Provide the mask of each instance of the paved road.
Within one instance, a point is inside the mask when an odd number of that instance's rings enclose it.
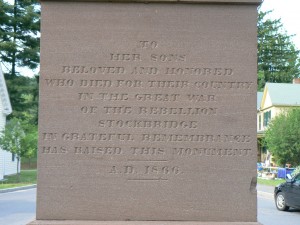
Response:
[[[35,219],[36,195],[36,189],[27,190],[0,194],[0,225],[24,225],[31,221]],[[275,207],[272,193],[273,189],[272,187],[262,186],[258,186],[258,221],[264,225],[300,225],[300,210],[291,210],[288,212],[282,212],[278,211]]]
[[[274,188],[273,187],[265,186],[258,185],[258,221],[264,225],[300,225],[300,210],[292,209],[291,209],[287,212],[282,212],[277,210],[275,205],[274,203],[273,192]]]
[[[31,221],[35,219],[36,197],[36,189],[31,189],[27,190],[19,191],[7,193],[0,193],[0,225],[24,225]]]

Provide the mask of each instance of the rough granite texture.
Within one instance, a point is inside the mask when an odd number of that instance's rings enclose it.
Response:
[[[30,224],[109,224],[169,225],[257,224],[256,171],[256,50],[256,23],[257,13],[255,4],[182,4],[83,2],[42,1],[41,62],[40,91],[37,214],[37,221]],[[121,222],[117,221],[158,221],[154,222]],[[255,1],[219,1],[224,2],[259,2]],[[107,222],[86,222],[90,220]]]

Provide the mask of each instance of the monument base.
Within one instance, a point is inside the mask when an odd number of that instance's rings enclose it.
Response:
[[[37,220],[27,224],[30,225],[262,225],[261,223],[257,222],[212,222],[190,221],[88,221],[60,220]]]

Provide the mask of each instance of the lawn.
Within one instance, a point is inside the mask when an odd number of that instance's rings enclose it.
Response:
[[[259,184],[261,184],[271,186],[277,186],[277,185],[285,182],[285,179],[267,180],[269,179],[267,179],[257,178],[258,185]]]
[[[25,186],[33,184],[36,184],[36,180],[37,172],[36,170],[22,170],[20,175],[20,179],[18,182],[18,177],[17,175],[5,176],[4,179],[5,179],[4,181],[0,181],[0,189],[12,188],[16,187]]]

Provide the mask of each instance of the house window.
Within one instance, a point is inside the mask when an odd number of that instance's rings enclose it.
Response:
[[[16,154],[12,153],[12,162],[16,161],[15,160],[15,155]]]
[[[259,130],[261,130],[261,115],[259,115]]]
[[[262,153],[266,154],[267,152],[267,147],[265,146],[263,146],[262,151]]]
[[[266,127],[269,123],[271,119],[271,111],[268,111],[264,113],[264,121],[263,125]]]

